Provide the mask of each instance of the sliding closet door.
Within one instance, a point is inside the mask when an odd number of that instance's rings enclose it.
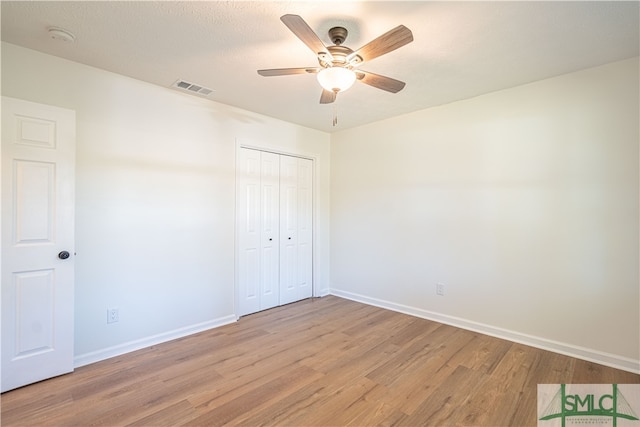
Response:
[[[312,212],[311,207],[312,175],[312,160],[286,156],[281,156],[280,161],[280,292],[280,305],[285,304],[312,296]]]

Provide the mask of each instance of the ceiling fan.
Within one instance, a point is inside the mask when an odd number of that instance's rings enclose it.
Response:
[[[357,80],[373,87],[393,93],[397,93],[404,88],[405,83],[395,79],[365,71],[358,68],[363,62],[368,61],[397,49],[413,41],[413,34],[405,25],[400,25],[373,40],[355,51],[342,45],[349,33],[344,27],[333,27],[328,32],[330,38],[334,45],[326,46],[304,20],[298,15],[286,14],[279,19],[304,43],[316,54],[320,67],[312,67],[271,69],[258,70],[258,74],[266,77],[299,74],[316,74],[319,82],[323,89],[320,99],[320,104],[326,104],[334,102],[338,93],[348,89]]]

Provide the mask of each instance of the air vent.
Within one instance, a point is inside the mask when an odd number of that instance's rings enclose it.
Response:
[[[201,95],[206,96],[210,95],[214,91],[206,87],[185,81],[180,79],[173,83],[172,87],[184,91]]]

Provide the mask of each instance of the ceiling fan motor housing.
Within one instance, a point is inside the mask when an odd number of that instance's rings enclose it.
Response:
[[[320,65],[326,68],[335,66],[338,67],[345,67],[349,65],[349,61],[346,60],[348,56],[353,53],[353,50],[345,46],[336,45],[327,47],[327,49],[331,55],[331,58],[321,54],[318,55],[318,58]]]

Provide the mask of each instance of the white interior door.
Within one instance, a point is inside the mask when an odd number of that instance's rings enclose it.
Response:
[[[308,159],[298,158],[297,187],[297,214],[298,218],[297,243],[297,265],[296,278],[297,296],[298,300],[312,297],[312,283],[313,271],[312,264],[313,255],[312,248],[313,230],[312,226],[313,222],[312,209],[312,188],[313,162]]]
[[[312,191],[313,161],[305,159],[244,148],[239,148],[237,160],[237,256],[238,316],[245,315],[312,296]]]
[[[278,245],[279,209],[279,155],[243,148],[238,151],[237,168],[238,259],[238,315],[240,316],[277,306],[279,302],[279,249]]]
[[[238,240],[237,247],[238,316],[260,311],[260,293],[259,289],[260,275],[260,175],[261,164],[259,151],[239,149],[237,159],[237,191],[237,226]]]
[[[312,168],[313,164],[311,160],[288,156],[280,156],[280,190],[281,194],[280,205],[280,305],[307,298],[312,297]]]
[[[2,97],[2,255],[1,263],[2,305],[1,392],[69,372],[73,370],[74,304],[74,174],[75,152],[75,111]]]
[[[260,310],[271,308],[279,305],[279,183],[280,167],[279,156],[273,153],[261,152],[261,207],[260,211],[261,225],[261,266],[260,289],[261,293]]]
[[[288,156],[282,156],[280,160],[281,165],[280,186],[281,195],[280,202],[280,294],[280,305],[299,300],[296,284],[297,262],[298,223],[297,206],[297,199],[298,195],[297,188],[298,181],[297,176],[298,171],[297,164],[297,158]]]

